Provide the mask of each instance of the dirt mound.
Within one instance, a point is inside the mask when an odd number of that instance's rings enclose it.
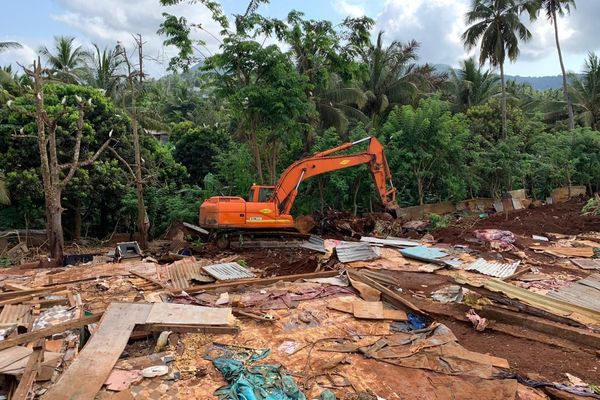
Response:
[[[504,214],[498,214],[486,219],[474,221],[460,221],[456,224],[446,228],[437,229],[431,233],[439,241],[447,243],[460,243],[470,238],[474,238],[473,230],[482,229],[496,229],[507,230],[521,236],[542,235],[549,233],[558,233],[572,235],[593,231],[600,231],[600,216],[581,216],[581,209],[585,203],[585,199],[580,198],[564,203],[556,204],[512,212],[508,215],[508,220]]]

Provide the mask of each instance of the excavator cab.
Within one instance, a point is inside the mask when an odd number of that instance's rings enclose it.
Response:
[[[253,184],[251,187],[249,195],[247,201],[250,202],[254,202],[258,203],[259,202],[263,203],[266,202],[271,201],[274,189],[274,186],[265,186]]]

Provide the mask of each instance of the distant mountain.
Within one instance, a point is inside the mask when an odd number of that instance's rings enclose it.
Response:
[[[518,83],[527,83],[531,84],[533,88],[537,90],[554,89],[560,89],[562,86],[562,75],[550,76],[541,76],[537,77],[533,76],[506,75],[506,80],[512,80]],[[452,67],[448,65],[444,64],[436,64],[432,66],[434,66],[438,72],[445,73],[450,73]]]

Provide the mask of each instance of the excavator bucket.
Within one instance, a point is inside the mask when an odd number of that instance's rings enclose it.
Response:
[[[315,221],[312,216],[305,215],[301,215],[295,218],[294,227],[301,233],[306,234],[310,232],[316,225]]]

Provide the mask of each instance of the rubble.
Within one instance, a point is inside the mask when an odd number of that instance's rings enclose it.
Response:
[[[234,398],[243,394],[249,400],[256,392],[282,399],[417,399],[428,398],[493,399],[542,399],[546,396],[598,396],[592,392],[600,380],[596,355],[600,344],[600,310],[597,305],[600,281],[594,262],[600,237],[594,230],[575,232],[552,227],[550,232],[535,232],[549,240],[533,239],[527,229],[505,229],[506,221],[495,227],[488,219],[466,229],[469,235],[442,237],[439,230],[423,239],[373,236],[370,230],[395,223],[382,217],[357,218],[330,212],[322,229],[339,234],[325,237],[316,235],[282,246],[243,248],[223,251],[206,246],[189,256],[173,255],[172,244],[162,241],[128,259],[121,254],[114,263],[101,259],[61,268],[8,268],[0,271],[0,373],[4,378],[0,395],[45,399]],[[526,224],[527,210],[522,210],[519,224]],[[86,254],[107,252],[86,248]],[[489,247],[490,240],[503,243]],[[569,202],[551,207],[568,207]]]

